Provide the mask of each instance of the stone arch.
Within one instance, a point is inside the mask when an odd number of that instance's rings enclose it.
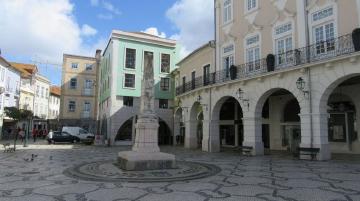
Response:
[[[350,79],[356,77],[360,76],[360,73],[354,73],[352,74],[351,74],[336,78],[336,79],[325,88],[324,89],[320,94],[319,100],[318,105],[319,103],[319,113],[323,114],[326,113],[327,113],[327,102],[329,98],[332,93],[339,85],[345,81]]]
[[[183,116],[184,109],[180,107],[177,107],[174,113],[174,141],[175,139],[174,144],[179,145],[185,144],[184,143],[185,132],[184,121],[184,114]]]
[[[215,104],[213,105],[211,117],[211,127],[212,145],[215,146],[218,151],[220,150],[220,146],[238,146],[242,144],[242,140],[243,126],[239,123],[240,119],[242,123],[243,111],[242,106],[238,100],[233,96],[227,95],[225,96],[219,97],[215,100]],[[232,100],[235,100],[236,105],[234,105],[234,116],[229,119],[222,119],[221,116],[222,113],[225,108],[224,107],[226,103],[231,105]]]
[[[199,142],[198,135],[198,118],[197,120],[198,114],[202,111],[202,107],[201,104],[197,101],[195,101],[189,109],[188,112],[189,113],[188,120],[186,123],[185,140],[185,147],[193,149],[198,147],[201,146],[198,142]]]
[[[360,153],[360,146],[359,133],[355,139],[352,139],[353,135],[348,126],[344,133],[345,140],[342,142],[337,141],[333,136],[334,133],[332,133],[334,112],[343,110],[335,110],[332,104],[329,105],[331,98],[335,96],[342,97],[345,103],[348,101],[352,103],[354,108],[355,116],[348,118],[349,113],[345,112],[347,116],[346,119],[352,119],[358,126],[359,122],[360,102],[360,95],[354,91],[358,91],[358,88],[354,89],[347,88],[347,86],[343,86],[343,84],[349,82],[354,82],[351,80],[356,80],[355,84],[360,84],[359,80],[360,78],[360,73],[349,73],[344,75],[339,75],[335,77],[331,80],[327,80],[328,84],[323,87],[320,93],[317,94],[315,101],[314,108],[318,110],[320,117],[317,121],[315,133],[318,136],[323,136],[323,138],[318,140],[320,142],[329,146],[328,151],[325,152],[326,159],[329,158],[331,153]],[[350,121],[344,120],[345,124],[351,125]],[[347,146],[342,146],[347,143]]]

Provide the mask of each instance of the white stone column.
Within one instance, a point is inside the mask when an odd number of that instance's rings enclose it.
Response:
[[[186,121],[185,124],[185,138],[184,142],[185,144],[185,148],[192,149],[196,149],[197,147],[197,138],[196,131],[198,122],[196,121]]]
[[[243,146],[249,146],[253,147],[252,154],[255,155],[263,155],[264,153],[264,147],[262,139],[262,120],[261,118],[249,117],[245,117],[243,118],[244,132],[244,139]]]
[[[202,150],[205,151],[213,153],[220,152],[220,144],[219,125],[219,121],[217,120],[210,120],[212,121],[207,120],[203,120],[203,133]]]
[[[235,147],[239,146],[239,124],[237,124],[237,120],[239,119],[238,108],[239,107],[238,104],[235,104],[235,113],[234,117],[235,117],[234,125],[235,133],[234,131],[235,137],[234,139],[235,141],[234,145],[237,146]]]
[[[358,25],[360,28],[360,0],[356,0],[357,8],[358,14],[357,12],[358,18]]]
[[[300,147],[307,147],[320,148],[320,152],[317,157],[318,160],[329,160],[331,157],[330,146],[328,140],[328,114],[315,114],[303,113],[299,115],[301,119],[301,142]],[[302,159],[308,159],[311,157],[305,156],[301,156]],[[311,133],[311,116],[312,118],[312,123],[313,127]]]
[[[298,33],[298,47],[303,47],[307,46],[306,31],[309,29],[305,27],[307,26],[306,19],[305,14],[306,16],[305,7],[305,1],[307,0],[296,0],[297,14],[297,28],[296,32]]]

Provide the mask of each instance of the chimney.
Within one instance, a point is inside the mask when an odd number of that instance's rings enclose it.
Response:
[[[96,51],[95,57],[97,61],[100,61],[101,57],[101,54],[102,50],[98,49]]]

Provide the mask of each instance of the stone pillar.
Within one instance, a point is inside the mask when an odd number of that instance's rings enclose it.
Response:
[[[192,149],[196,149],[197,147],[197,134],[196,132],[197,128],[197,124],[198,124],[197,120],[193,120],[195,121],[186,121],[185,124],[185,138],[184,142],[185,144],[185,148]]]
[[[235,142],[234,144],[236,147],[239,146],[239,131],[238,133],[239,129],[239,125],[236,120],[239,120],[238,108],[238,104],[235,104],[235,113],[234,117],[235,117],[234,125],[235,133],[234,131],[235,137]]]
[[[135,115],[132,119],[132,144],[136,143],[135,142],[136,134],[136,127],[135,129],[136,123],[136,117]]]
[[[328,114],[316,114],[302,113],[301,115],[300,113],[301,123],[301,142],[300,147],[307,147],[320,148],[320,152],[317,157],[318,160],[329,160],[331,157],[330,146],[328,142]],[[301,154],[301,159],[310,159],[310,156],[302,156]],[[312,135],[311,132],[311,116],[313,121]]]
[[[202,150],[205,151],[213,153],[220,152],[220,144],[219,125],[219,121],[217,120],[210,120],[212,121],[207,120],[203,120],[203,133]]]
[[[262,139],[262,120],[261,118],[249,117],[245,117],[243,118],[244,132],[244,139],[243,146],[249,146],[253,147],[252,154],[255,155],[263,155],[264,153],[264,147]]]

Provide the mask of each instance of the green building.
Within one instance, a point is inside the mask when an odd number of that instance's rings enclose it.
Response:
[[[140,108],[141,85],[144,69],[144,62],[152,62],[154,69],[155,91],[155,109],[159,117],[159,140],[160,144],[172,144],[174,140],[172,136],[173,124],[172,109],[175,87],[170,72],[176,68],[176,64],[179,60],[179,47],[174,40],[166,39],[140,32],[128,32],[113,30],[102,57],[99,72],[98,88],[99,96],[98,94],[100,129],[101,139],[106,140],[110,140],[110,144],[123,145],[130,145],[134,139],[136,118]]]

